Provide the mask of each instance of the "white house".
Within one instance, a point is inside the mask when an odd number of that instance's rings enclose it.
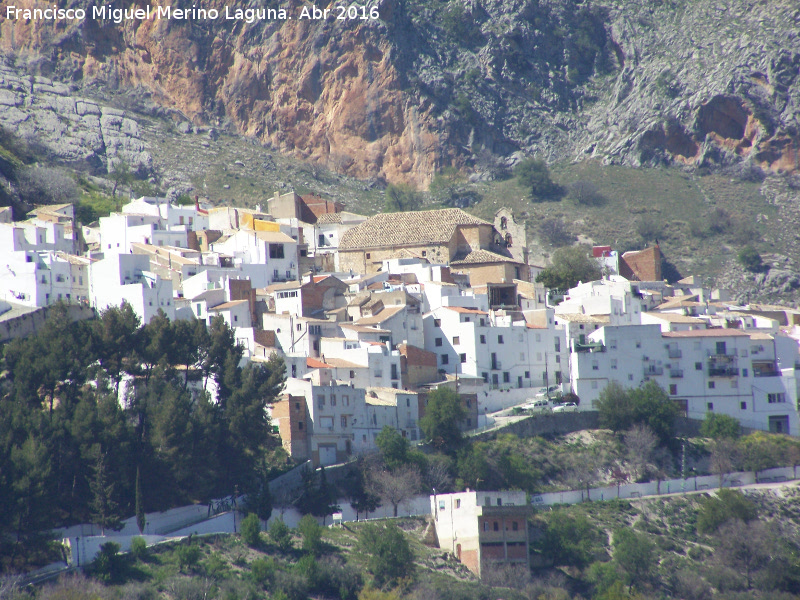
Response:
[[[123,300],[128,302],[144,324],[148,323],[161,309],[171,321],[175,316],[175,308],[172,295],[172,287],[170,282],[162,279],[150,271],[150,264],[147,255],[121,254],[113,254],[89,265],[89,295],[91,303],[97,310],[102,310],[110,306],[119,306]]]
[[[233,256],[235,264],[254,264],[263,265],[266,274],[267,284],[298,279],[297,254],[298,242],[284,233],[277,231],[261,231],[239,230],[223,241],[212,243],[212,251]]]
[[[580,409],[590,410],[608,383],[614,381],[625,387],[637,387],[648,381],[656,381],[690,418],[701,419],[709,412],[719,412],[736,418],[746,427],[796,435],[800,432],[797,411],[797,385],[794,366],[798,363],[797,344],[783,336],[732,329],[701,329],[663,332],[660,325],[633,326],[606,326],[589,335],[585,344],[571,354],[571,378],[573,391],[580,397]]]

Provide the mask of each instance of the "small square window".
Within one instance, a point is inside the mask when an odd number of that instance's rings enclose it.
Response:
[[[480,334],[480,342],[481,344],[485,344],[486,342],[486,336],[482,334],[481,336]]]
[[[526,379],[530,379],[530,373],[529,371],[525,371],[524,374],[524,378]]]
[[[702,371],[702,362],[695,362],[695,369],[698,371]]]
[[[747,368],[743,368],[742,371],[742,377],[748,377],[748,370]]]
[[[437,327],[441,327],[441,319],[434,319],[434,326]]]
[[[502,335],[498,335],[498,342],[499,344],[503,344],[504,342],[503,336]]]
[[[435,338],[435,346],[437,347],[441,347],[443,343],[443,342],[442,338]]]
[[[463,353],[459,355],[460,357],[460,362],[462,363],[466,363],[467,361],[467,357],[466,353]]]
[[[707,410],[709,411],[713,411],[713,402],[708,402],[707,405]]]
[[[366,259],[370,259],[371,258],[371,254],[370,253],[366,253]]]
[[[677,390],[677,384],[670,384],[669,387],[669,394],[671,395],[675,395],[678,393]]]
[[[743,401],[744,402],[740,402],[740,409],[743,410],[747,410],[747,403]]]
[[[460,343],[460,337],[458,336],[454,336],[453,339],[453,344],[455,345],[459,345]]]
[[[715,387],[715,382],[713,381],[709,381],[708,384],[708,389],[714,389]]]
[[[446,354],[442,354],[441,357],[441,363],[442,365],[446,365],[449,364],[449,356]]]

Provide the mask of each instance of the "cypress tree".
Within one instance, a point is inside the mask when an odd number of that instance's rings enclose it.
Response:
[[[140,469],[137,465],[135,485],[135,510],[137,527],[142,534],[146,524],[146,520],[142,496],[140,473]]]

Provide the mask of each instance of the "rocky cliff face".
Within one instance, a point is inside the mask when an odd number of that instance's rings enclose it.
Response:
[[[593,5],[575,0],[451,0],[447,3],[417,0],[375,0],[381,19],[369,20],[212,21],[126,21],[122,26],[93,21],[57,26],[42,22],[4,21],[0,41],[7,56],[13,51],[17,65],[27,61],[37,73],[102,94],[106,88],[122,90],[138,103],[157,105],[179,119],[230,128],[293,155],[351,175],[426,185],[435,171],[450,164],[475,170],[478,176],[489,176],[521,150],[548,159],[593,157],[634,166],[676,162],[698,168],[748,163],[773,171],[797,171],[800,128],[800,11],[794,3],[777,0],[607,0]],[[245,0],[209,0],[204,8],[248,8]],[[299,15],[300,0],[287,0],[288,15]]]

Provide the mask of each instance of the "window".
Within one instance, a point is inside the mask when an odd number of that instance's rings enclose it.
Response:
[[[349,406],[349,395],[343,395],[343,397],[342,398],[345,406]]]
[[[272,259],[284,259],[284,244],[269,244],[269,257]]]
[[[299,421],[298,424],[298,428],[299,430],[303,430],[304,426],[304,422],[303,421]]]
[[[370,259],[371,258],[371,254],[370,253],[366,253],[366,259]]]
[[[700,362],[695,362],[695,369],[698,371],[702,371],[702,363]]]
[[[591,383],[591,389],[598,389],[598,382],[593,380]]]
[[[636,341],[635,347],[638,349],[641,348],[641,341]]]
[[[300,410],[300,403],[298,402],[295,403],[295,408],[296,410]]]
[[[529,371],[525,371],[524,374],[524,378],[526,379],[530,379],[530,373]]]
[[[502,335],[498,335],[498,344],[503,344],[504,342],[503,336]]]
[[[463,353],[459,355],[460,359],[460,361],[462,364],[467,362],[467,357],[466,353]]]
[[[715,382],[713,381],[709,381],[708,384],[708,389],[714,389],[715,387]]]
[[[479,321],[479,325],[481,326],[485,326],[485,320],[484,318],[480,318]]]
[[[437,327],[441,327],[441,319],[434,319],[434,326]]]
[[[444,500],[440,500],[439,503],[439,510],[445,510],[446,505]]]
[[[234,322],[238,322],[238,315],[234,315]]]
[[[341,416],[340,422],[342,428],[346,428],[347,426],[347,417],[345,416]]]
[[[677,384],[670,384],[669,387],[669,394],[672,395],[677,395]]]
[[[719,355],[725,355],[726,353],[726,342],[716,342],[716,354]]]
[[[446,365],[449,364],[449,356],[446,354],[442,354],[441,357],[441,363],[442,365]]]
[[[610,364],[610,368],[613,369],[617,369],[617,359],[611,359]]]
[[[747,368],[743,368],[742,371],[742,376],[744,377],[748,377],[748,370]]]
[[[480,342],[481,344],[485,344],[486,342],[486,336],[482,334],[480,336]]]
[[[350,370],[349,375],[351,379],[355,378],[355,372],[354,370]]]
[[[503,372],[503,382],[505,383],[509,383],[510,381],[510,374],[507,372]]]
[[[423,258],[427,256],[427,251],[423,250],[421,254]]]
[[[488,383],[489,381],[487,372],[482,372],[481,375],[483,379],[484,383]]]
[[[441,347],[442,345],[442,338],[435,338],[435,346],[437,347]]]
[[[493,530],[495,531],[499,531],[499,523],[496,521],[494,521],[493,524]]]
[[[453,339],[453,344],[455,345],[459,345],[460,343],[460,338],[459,336],[455,336],[451,339]]]
[[[632,374],[629,374],[628,376],[628,380],[631,381],[633,381],[634,378]]]
[[[197,304],[196,307],[196,312],[197,316],[200,316],[201,314],[201,304]]]
[[[497,498],[497,506],[502,506],[502,500],[501,498]]]
[[[599,370],[599,366],[597,361],[593,361],[592,366],[592,370],[595,371]]]
[[[323,396],[318,396],[318,406],[321,410],[325,405],[325,397]]]
[[[786,397],[785,393],[769,393],[768,396],[768,404],[781,403],[786,403]]]
[[[456,499],[455,502],[455,508],[458,509],[461,507],[461,501],[460,499]]]
[[[523,361],[525,360],[525,355],[524,353],[520,353],[520,360]]]
[[[742,410],[746,410],[747,408],[747,403],[743,401],[744,402],[740,402],[740,409]]]
[[[713,402],[708,402],[707,405],[707,410],[709,411],[713,411]]]
[[[517,521],[513,521],[512,524],[512,530],[514,531],[518,531],[519,529],[519,525]]]
[[[332,395],[331,398],[331,406],[336,406],[336,399],[335,395]]]

